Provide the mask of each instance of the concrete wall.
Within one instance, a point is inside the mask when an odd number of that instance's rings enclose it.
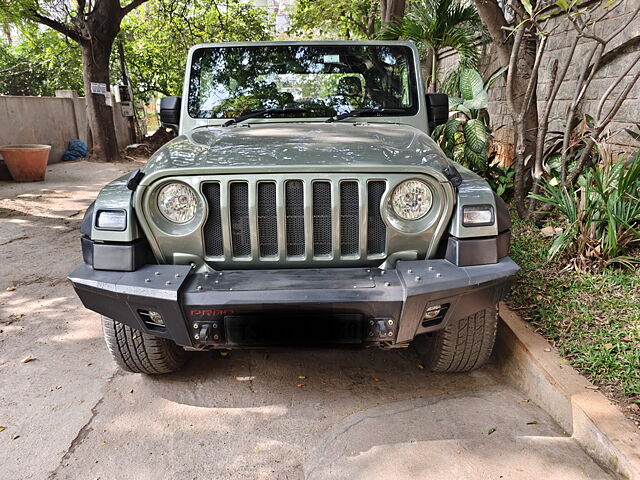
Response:
[[[550,87],[552,61],[557,59],[560,66],[566,61],[571,43],[575,37],[575,31],[567,25],[566,18],[557,18],[548,26],[548,30],[558,27],[549,38],[547,52],[542,62],[537,93],[539,112],[543,107],[545,98]],[[634,151],[640,149],[640,144],[625,132],[624,128],[634,129],[640,122],[640,81],[630,92],[622,107],[608,128],[611,135],[607,141],[617,150]],[[600,98],[612,84],[617,76],[627,68],[629,64],[640,52],[640,45],[627,49],[624,55],[600,69],[594,78],[588,90],[584,104],[584,111],[594,117]],[[506,72],[493,86],[489,92],[489,112],[495,137],[502,142],[513,143],[513,129],[506,102]],[[593,45],[590,40],[584,40],[579,43],[575,53],[572,57],[568,73],[552,108],[550,119],[556,119],[556,128],[559,124],[557,119],[564,119],[577,85],[577,78],[589,47]],[[617,7],[609,18],[599,23],[596,32],[601,35],[612,32],[624,24],[639,0],[626,0]],[[489,44],[483,56],[480,70],[483,78],[487,78],[500,67],[493,47]],[[640,19],[636,19],[623,32],[616,41],[607,47],[608,51],[633,38],[640,36]],[[457,64],[456,56],[445,50],[442,54],[440,79]],[[625,87],[632,74],[638,71],[640,65],[636,65],[629,75],[613,93],[613,97]],[[605,107],[611,105],[610,101],[605,103]]]
[[[0,145],[32,143],[52,145],[52,150],[49,159],[49,163],[60,162],[70,140],[79,139],[89,144],[89,129],[87,120],[85,99],[69,91],[60,91],[56,97],[0,96]],[[114,103],[113,114],[119,148],[125,148],[130,142],[130,133],[127,118],[122,117],[119,103]],[[0,178],[8,179],[5,165],[0,159]]]

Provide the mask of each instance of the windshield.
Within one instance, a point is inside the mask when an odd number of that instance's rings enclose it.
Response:
[[[298,117],[325,117],[343,114],[360,109],[370,109],[370,113],[364,113],[360,116],[389,115],[414,115],[418,108],[412,50],[406,46],[354,45],[287,45],[275,46],[254,45],[197,49],[193,55],[189,84],[188,111],[192,118],[215,119],[233,118],[260,109],[297,108],[306,110],[288,115]],[[390,112],[374,112],[385,108]]]

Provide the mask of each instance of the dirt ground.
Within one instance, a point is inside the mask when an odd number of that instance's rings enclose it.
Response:
[[[422,369],[413,350],[274,350],[195,354],[184,372],[154,378],[120,372],[109,357],[103,341],[98,315],[83,308],[65,277],[80,261],[79,225],[84,211],[103,184],[139,166],[133,163],[109,164],[79,162],[51,165],[45,182],[28,184],[0,183],[0,479],[323,479],[605,479],[610,478],[548,415],[506,382],[491,365],[479,371],[460,375],[437,375]]]

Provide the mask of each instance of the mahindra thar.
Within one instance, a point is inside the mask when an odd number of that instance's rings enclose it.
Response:
[[[492,351],[497,325],[497,304],[505,295],[519,267],[507,256],[510,242],[510,216],[505,205],[482,178],[446,158],[428,132],[448,119],[448,98],[441,94],[424,94],[418,51],[412,43],[399,41],[204,43],[190,49],[182,97],[162,98],[160,114],[163,127],[174,129],[179,135],[156,152],[142,168],[105,186],[87,211],[81,225],[83,262],[69,277],[84,306],[103,315],[104,337],[115,362],[126,371],[153,374],[172,372],[183,366],[190,351],[300,345],[399,348],[414,343],[425,364],[434,371],[457,372],[481,367]]]

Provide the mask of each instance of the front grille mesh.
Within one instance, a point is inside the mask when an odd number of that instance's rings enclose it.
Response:
[[[372,181],[368,183],[368,218],[367,241],[367,251],[370,253],[384,253],[386,246],[386,226],[381,216],[380,207],[382,197],[386,188],[385,181]]]
[[[340,250],[342,255],[354,255],[358,253],[359,247],[359,206],[358,183],[353,181],[346,181],[341,183],[340,187],[340,233],[341,239]]]
[[[313,182],[313,230],[314,234],[313,243],[313,250],[315,256],[331,254],[332,249],[332,227],[331,204],[331,183],[327,182]]]
[[[208,203],[208,217],[203,228],[206,256],[211,257],[223,257],[228,260],[241,259],[326,259],[340,258],[351,259],[381,258],[386,253],[387,241],[387,230],[381,215],[380,205],[387,183],[382,180],[304,180],[294,179],[247,181],[238,180],[207,182],[202,185],[202,191]]]
[[[244,256],[249,256],[251,252],[249,220],[248,183],[235,182],[230,184],[230,202],[229,206],[230,212],[231,232],[231,236],[233,248],[233,255],[237,257]]]
[[[258,189],[257,206],[260,256],[264,257],[271,256],[277,256],[278,252],[276,197],[276,182],[259,182]]]
[[[221,210],[220,205],[220,184],[216,183],[207,183],[203,185],[203,192],[208,204],[209,214],[204,227],[205,245],[205,252],[207,256],[221,256],[224,254]]]
[[[303,182],[299,180],[291,180],[286,182],[285,187],[286,232],[287,244],[287,256],[302,256],[305,252],[304,219],[304,197]]]

